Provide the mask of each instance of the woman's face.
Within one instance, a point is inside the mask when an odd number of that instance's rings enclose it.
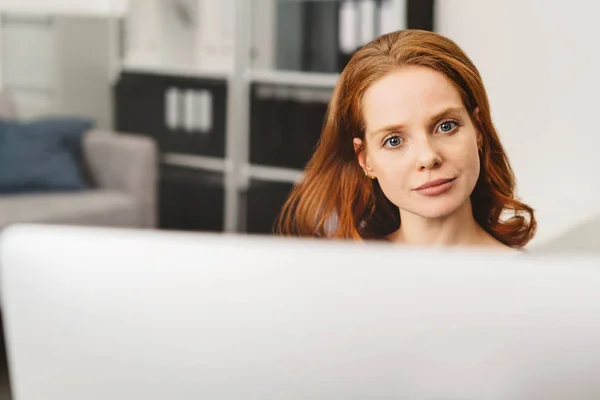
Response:
[[[364,152],[360,150],[362,144],[360,139],[354,139],[354,146],[361,166],[367,174],[377,179],[386,197],[404,213],[408,212],[426,218],[443,218],[450,215],[469,202],[480,173],[479,148],[479,134],[474,126],[457,90],[444,75],[430,68],[418,66],[407,66],[394,71],[373,84],[365,93],[362,106],[366,127]]]

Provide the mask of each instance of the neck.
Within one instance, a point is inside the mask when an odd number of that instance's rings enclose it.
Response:
[[[400,210],[401,224],[400,229],[390,238],[392,241],[412,245],[429,245],[448,246],[465,245],[469,246],[498,244],[499,243],[478,225],[473,216],[470,200],[462,207],[450,215],[443,218],[435,219],[424,218],[405,211]]]

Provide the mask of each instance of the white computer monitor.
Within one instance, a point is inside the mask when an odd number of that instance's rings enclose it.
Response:
[[[42,226],[11,227],[0,235],[1,295],[13,394],[18,400],[176,399],[600,399],[600,258],[588,256],[536,256],[349,243],[238,236]]]

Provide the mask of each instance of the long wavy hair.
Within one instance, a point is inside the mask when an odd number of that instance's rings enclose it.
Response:
[[[329,104],[322,132],[315,152],[306,167],[303,178],[292,190],[275,226],[276,234],[346,239],[382,239],[399,228],[401,222],[398,208],[387,199],[377,181],[366,176],[360,166],[353,145],[353,138],[365,139],[365,125],[362,114],[361,101],[366,90],[375,82],[391,72],[403,66],[413,65],[429,67],[445,75],[458,90],[472,121],[483,137],[480,155],[481,172],[471,197],[474,219],[486,231],[499,241],[511,247],[523,247],[534,236],[536,225],[533,209],[515,198],[515,177],[491,119],[488,97],[478,70],[464,52],[451,40],[433,32],[417,30],[404,30],[380,36],[357,51],[339,77]],[[479,118],[473,114],[479,108]]]

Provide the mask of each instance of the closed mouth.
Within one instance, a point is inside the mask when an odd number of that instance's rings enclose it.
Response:
[[[439,179],[431,181],[428,182],[423,185],[422,185],[415,189],[416,191],[438,186],[454,181],[456,178],[446,178],[444,179]]]

